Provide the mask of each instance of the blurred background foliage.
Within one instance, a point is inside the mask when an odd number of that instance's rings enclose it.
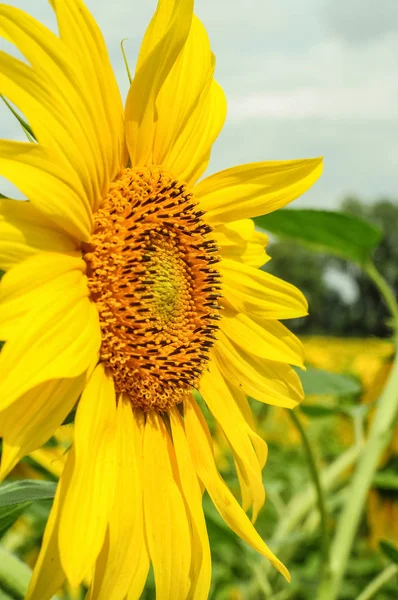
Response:
[[[300,334],[318,334],[347,337],[388,337],[392,333],[387,324],[389,313],[376,288],[359,266],[329,254],[315,253],[295,241],[270,239],[269,253],[272,259],[267,265],[268,270],[299,287],[307,297],[310,307],[310,316],[295,322],[289,322],[289,326]],[[398,212],[398,203],[392,199],[380,199],[371,204],[365,203],[354,197],[348,197],[341,203],[341,213],[362,218],[378,226],[383,231],[383,236],[373,255],[374,264],[398,296],[398,238],[397,234]]]
[[[312,449],[326,499],[328,533],[333,537],[339,515],[346,503],[355,464],[373,420],[376,402],[389,375],[394,357],[390,316],[378,290],[359,265],[336,256],[310,250],[301,244],[270,234],[269,253],[273,259],[266,268],[299,287],[307,296],[310,306],[310,317],[287,323],[300,335],[304,343],[308,369],[302,378],[307,397],[301,407],[295,411]],[[292,575],[292,584],[288,584],[271,568],[269,563],[236,537],[226,526],[205,494],[204,503],[213,557],[213,577],[210,599],[217,600],[299,600],[317,599],[322,568],[320,519],[316,495],[301,434],[289,411],[252,402],[257,419],[259,431],[269,444],[269,459],[262,475],[268,499],[255,525],[273,550],[288,567]],[[363,595],[370,582],[396,565],[398,557],[398,442],[397,428],[378,465],[346,569],[345,578],[338,595],[339,600],[366,600],[373,597],[379,600],[395,600],[398,596],[398,575],[390,577],[374,595]],[[41,449],[34,452],[17,466],[10,479],[25,481],[30,489],[19,498],[19,482],[12,491],[14,503],[3,502],[0,489],[0,542],[3,549],[29,566],[35,562],[51,504],[51,497],[73,437],[73,424],[67,424]],[[383,237],[373,256],[375,265],[393,290],[398,294],[398,239],[395,231],[398,220],[398,204],[384,198],[369,206],[356,198],[348,198],[342,204],[341,213],[367,219],[382,229]],[[232,457],[222,432],[211,422],[216,459],[223,476],[239,498],[239,488]],[[22,598],[29,571],[21,571],[21,591],[0,589],[0,600]],[[84,600],[85,589],[66,589],[57,596],[66,600]],[[151,574],[142,598],[148,600],[155,599],[154,581]]]

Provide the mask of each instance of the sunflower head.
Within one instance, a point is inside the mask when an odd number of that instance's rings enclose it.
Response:
[[[90,241],[83,245],[90,293],[98,308],[102,338],[100,358],[112,374],[117,392],[127,394],[133,406],[146,410],[155,409],[164,411],[186,398],[198,385],[209,358],[220,316],[221,277],[215,267],[219,259],[219,250],[211,235],[212,228],[202,219],[204,214],[185,185],[158,167],[125,168],[114,182],[94,218],[94,229]]]
[[[262,475],[268,448],[257,432],[248,398],[290,408],[302,399],[302,386],[291,365],[303,366],[302,345],[279,320],[305,316],[308,304],[299,290],[261,269],[266,260],[267,235],[255,229],[252,218],[283,207],[310,187],[322,172],[321,159],[262,162],[240,165],[202,179],[226,114],[225,94],[214,79],[215,62],[205,28],[193,12],[193,0],[160,0],[143,40],[130,90],[123,105],[101,32],[82,0],[49,0],[58,20],[59,37],[21,10],[0,3],[0,33],[24,55],[25,62],[0,52],[0,90],[27,118],[37,143],[0,140],[0,173],[21,190],[29,202],[0,199],[0,269],[7,271],[0,284],[0,339],[5,341],[0,357],[0,433],[3,439],[0,476],[5,477],[20,458],[43,445],[75,407],[73,444],[67,456],[27,596],[28,600],[48,600],[67,581],[72,587],[87,582],[90,600],[134,600],[140,598],[151,563],[159,600],[206,600],[210,590],[211,556],[201,499],[204,488],[227,525],[289,579],[289,573],[252,526],[265,499]],[[231,449],[241,490],[240,504],[217,470],[204,405],[216,421]]]

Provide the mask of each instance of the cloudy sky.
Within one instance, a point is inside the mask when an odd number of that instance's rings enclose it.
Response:
[[[345,194],[356,194],[368,201],[383,194],[398,199],[398,0],[196,0],[196,11],[207,27],[217,59],[217,78],[227,93],[229,108],[227,123],[214,147],[210,172],[244,162],[272,159],[283,159],[325,155],[325,172],[321,181],[295,205],[334,208]],[[123,95],[127,92],[127,81],[119,46],[120,39],[127,37],[126,49],[129,61],[133,65],[144,29],[155,7],[156,0],[87,0],[87,4],[102,28]],[[47,0],[15,0],[7,2],[25,9],[55,30],[55,22]],[[17,138],[20,134],[4,109],[0,106],[0,137]],[[0,48],[9,50],[9,45],[0,42]],[[2,185],[3,193],[11,189]]]

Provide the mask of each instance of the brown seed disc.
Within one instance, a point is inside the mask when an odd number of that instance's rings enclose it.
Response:
[[[185,185],[157,167],[125,169],[111,186],[110,190],[95,216],[94,232],[90,241],[83,249],[91,295],[98,308],[102,335],[101,360],[113,375],[116,391],[127,394],[133,405],[146,410],[155,409],[163,411],[180,402],[196,387],[209,359],[209,352],[215,340],[221,293],[221,278],[215,266],[219,259],[217,246],[211,238],[211,228],[203,220],[203,215]]]

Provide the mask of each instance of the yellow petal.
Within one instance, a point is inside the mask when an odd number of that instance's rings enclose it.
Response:
[[[181,153],[180,157],[175,159],[175,168],[176,172],[181,173],[180,177],[192,185],[203,175],[209,164],[211,149],[221,130],[225,121],[227,109],[227,105],[225,95],[223,90],[217,82],[213,80],[208,91],[204,90],[200,102],[184,132],[184,138],[182,138],[184,145],[181,149]],[[186,159],[190,156],[191,158],[184,170],[179,163],[180,158]]]
[[[39,555],[35,565],[25,600],[50,600],[55,592],[57,592],[64,582],[66,578],[60,562],[58,543],[58,532],[60,515],[65,497],[72,475],[74,459],[70,451],[61,477],[58,483],[57,489],[52,508],[47,522]]]
[[[254,222],[250,219],[243,219],[241,220],[217,226],[212,233],[212,237],[220,248],[222,257],[226,259],[238,261],[254,267],[260,267],[271,259],[264,250],[268,243],[268,238],[264,233],[256,231],[254,227]]]
[[[283,574],[286,579],[291,580],[286,568],[271,551],[261,538],[221,477],[216,467],[208,439],[209,435],[208,428],[204,418],[194,400],[190,399],[184,402],[184,421],[189,448],[198,475],[205,486],[216,508],[229,527],[240,537],[256,550],[271,561],[274,566]]]
[[[141,594],[149,567],[149,559],[144,534],[142,492],[142,440],[143,428],[134,414],[129,398],[120,398],[118,403],[116,417],[116,482],[114,503],[110,514],[108,534],[104,551],[106,555],[99,558],[95,571],[88,600],[124,600],[135,578],[135,591],[138,599]],[[142,414],[137,417],[144,419]],[[144,572],[144,578],[139,572]],[[138,589],[137,583],[142,586]],[[142,568],[146,565],[146,570]]]
[[[137,532],[136,547],[139,551],[135,551],[133,580],[132,578],[129,592],[127,596],[127,600],[140,600],[147,577],[149,568],[149,554],[148,554],[146,537],[143,524],[143,529]],[[141,470],[143,466],[143,438],[145,426],[145,419],[142,411],[138,409],[134,409],[134,413],[135,425],[137,429],[136,439],[136,452]],[[143,505],[141,505],[142,516],[143,514]],[[138,537],[142,534],[142,540]]]
[[[218,340],[213,350],[214,359],[224,378],[237,388],[242,390],[248,395],[264,403],[292,408],[303,399],[303,392],[299,377],[289,365],[267,360],[257,359],[233,344],[220,330],[217,335]]]
[[[212,225],[244,218],[257,216],[266,214],[284,206],[298,197],[311,187],[320,176],[322,171],[322,158],[298,160],[252,163],[231,168],[213,175],[200,182],[195,189],[195,197],[199,200],[201,208],[206,211],[206,219]]]
[[[0,200],[0,269],[6,270],[25,259],[41,251],[68,252],[75,250],[76,245],[73,239],[66,235],[49,221],[29,202],[25,202],[8,199]]]
[[[124,156],[124,134],[123,107],[116,79],[111,65],[103,36],[97,24],[82,0],[50,0],[57,17],[61,38],[73,58],[73,63],[82,93],[88,100],[93,116],[99,140],[103,150],[104,166],[107,162],[107,185],[112,181],[119,170]]]
[[[180,179],[193,184],[204,171],[208,163],[211,148],[224,122],[226,113],[226,103],[223,91],[213,79],[215,62],[205,28],[196,16],[192,16],[193,4],[176,1],[160,0],[157,10],[144,38],[137,66],[136,75],[130,90],[126,105],[127,136],[132,164],[160,164]],[[174,17],[178,17],[178,27],[174,21]]]
[[[5,343],[0,356],[0,410],[3,410],[28,391],[40,384],[48,380],[77,377],[86,370],[95,361],[100,345],[100,331],[96,306],[87,298],[88,290],[82,274],[80,284],[74,281],[75,273],[71,271],[62,278],[63,286],[55,291],[47,287],[43,298],[33,306],[26,316],[21,319],[15,335]]]
[[[249,435],[256,453],[261,471],[265,466],[268,454],[268,447],[265,441],[256,433],[256,425],[254,417],[246,395],[246,394],[235,388],[233,392],[234,399],[240,410],[244,418],[250,426]]]
[[[242,467],[241,463],[237,460],[236,455],[233,453],[234,464],[239,483],[241,498],[241,506],[245,513],[247,513],[253,503],[253,496],[252,491],[250,486],[250,482],[247,478],[246,474]],[[257,514],[253,515],[250,521],[254,524],[257,518]]]
[[[40,306],[45,298],[50,294],[54,298],[58,294],[62,294],[67,286],[76,287],[81,290],[82,296],[87,295],[87,288],[83,273],[86,267],[80,252],[69,255],[48,252],[34,255],[17,265],[3,276],[0,286],[0,339],[4,341],[12,337],[24,335],[26,323],[23,318],[36,306]]]
[[[254,522],[265,501],[265,492],[262,480],[262,475],[258,460],[249,435],[250,427],[243,417],[224,379],[215,365],[210,363],[207,371],[202,377],[200,383],[200,391],[206,403],[214,417],[222,429],[230,445],[242,479],[249,493],[248,498],[253,507],[252,521]]]
[[[0,5],[0,34],[16,45],[32,67],[30,76],[38,82],[36,86],[30,85],[25,93],[16,89],[21,71],[28,74],[28,67],[11,70],[7,87],[3,92],[9,97],[13,94],[14,101],[29,120],[40,142],[55,150],[60,157],[64,156],[83,180],[91,206],[96,205],[120,167],[123,144],[123,121],[121,100],[101,35],[95,23],[82,3],[73,0],[57,3],[57,11],[62,40],[40,23],[22,11],[13,7]],[[57,122],[53,134],[50,126],[51,114],[47,122],[41,118],[45,110],[52,111]],[[35,109],[31,104],[35,96],[42,106]],[[105,123],[108,116],[111,126],[99,127],[98,123]],[[102,89],[97,93],[96,81],[102,85]]]
[[[87,206],[85,191],[77,177],[69,179],[70,172],[66,172],[57,160],[57,155],[48,149],[36,144],[0,140],[0,174],[11,181],[31,202],[40,211],[63,230],[80,241],[89,241],[92,227],[92,215]]]
[[[139,600],[142,598],[142,594],[147,578],[150,564],[148,553],[146,547],[146,539],[143,532],[142,540],[137,537],[137,544],[136,548],[140,550],[135,552],[134,565],[134,574],[130,589],[128,594],[125,600]]]
[[[45,470],[49,474],[59,479],[62,474],[67,456],[67,452],[65,447],[56,445],[58,446],[50,447],[46,446],[37,449],[29,453],[29,458],[37,465]],[[72,429],[73,425],[69,424],[69,428]],[[66,425],[61,428],[67,427]]]
[[[4,478],[21,458],[42,446],[54,433],[72,409],[83,389],[85,382],[85,373],[75,378],[45,382],[26,393],[17,401],[0,414],[1,427],[3,438],[0,479]]]
[[[66,177],[72,181],[76,178],[76,171],[87,195],[82,196],[88,210],[93,201],[92,179],[90,176],[94,166],[85,164],[88,153],[87,142],[83,135],[80,140],[71,134],[75,131],[72,123],[68,123],[64,115],[60,113],[58,101],[53,95],[51,85],[46,89],[45,83],[32,68],[5,53],[0,52],[0,92],[18,107],[30,124],[39,143],[53,151],[54,161],[57,157],[59,165],[64,169]]]
[[[160,42],[164,44],[164,38],[166,34],[170,34],[171,21],[175,16],[175,11],[182,9],[182,2],[179,3],[179,0],[157,0],[157,5],[156,10],[145,32],[138,55],[136,66],[136,72],[138,72],[155,48]],[[188,1],[185,14],[190,14],[192,18],[193,8],[193,3]]]
[[[186,42],[158,95],[156,103],[156,114],[157,118],[153,141],[152,160],[155,164],[161,164],[169,171],[188,183],[193,183],[204,172],[209,160],[211,147],[223,125],[226,114],[226,101],[223,91],[213,79],[215,62],[210,47],[210,43],[205,28],[195,15]]]
[[[301,317],[307,315],[308,304],[303,294],[294,286],[266,272],[235,261],[225,259],[218,265],[223,277],[223,295],[234,308],[240,312],[258,317],[262,319],[284,319]]]
[[[192,585],[187,600],[207,600],[209,592],[211,577],[211,559],[209,542],[202,505],[202,493],[193,464],[186,438],[182,419],[176,406],[169,413],[176,459],[182,489],[190,515],[192,532],[192,553],[191,576]]]
[[[241,313],[237,313],[227,309],[223,312],[223,316],[220,326],[229,339],[241,348],[251,354],[258,357],[276,361],[288,363],[296,366],[303,367],[304,353],[303,346],[296,336],[292,333],[282,324],[275,320],[255,320],[246,315]]]
[[[75,423],[74,446],[72,447],[73,463],[72,473],[63,504],[59,526],[59,544],[61,563],[68,580],[74,586],[79,585],[94,563],[102,546],[106,529],[114,499],[115,487],[115,435],[116,403],[113,379],[98,365],[85,389],[79,402]]]
[[[193,0],[159,0],[157,9],[145,35],[137,66],[137,70],[126,101],[126,137],[132,165],[157,164],[153,154],[153,147],[156,129],[157,115],[157,102],[160,91],[171,71],[187,39],[191,25],[193,10]]]
[[[212,236],[216,237],[217,241],[222,247],[227,246],[232,246],[236,244],[241,245],[248,242],[259,244],[265,248],[268,244],[268,236],[264,233],[256,230],[254,222],[252,219],[239,219],[241,220],[220,224],[215,227]]]
[[[174,452],[171,441],[161,416],[154,411],[147,413],[144,437],[143,477],[145,526],[150,557],[153,565],[157,600],[186,600],[190,585],[191,545],[191,538],[188,523],[188,517],[180,490],[174,478],[170,459],[170,455]]]

